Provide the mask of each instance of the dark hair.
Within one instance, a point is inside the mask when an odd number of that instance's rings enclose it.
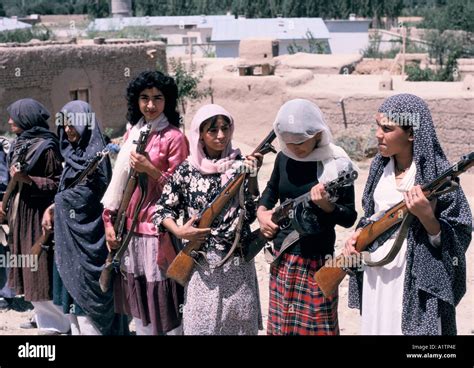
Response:
[[[411,136],[415,133],[414,132],[413,126],[409,125],[400,125],[400,126],[404,131],[409,133]]]
[[[179,127],[180,121],[180,116],[176,109],[177,108],[178,90],[177,86],[173,78],[165,75],[158,71],[143,71],[135,79],[130,82],[127,88],[126,95],[128,105],[127,118],[131,125],[135,125],[143,115],[140,111],[138,102],[140,93],[144,90],[155,87],[163,93],[165,100],[165,104],[164,113],[170,124],[176,127]]]
[[[206,124],[210,123],[210,125],[209,129],[215,128],[218,118],[222,118],[229,126],[231,123],[231,121],[227,116],[223,115],[216,115],[214,116],[209,118],[202,122],[199,128],[200,133],[202,133]]]

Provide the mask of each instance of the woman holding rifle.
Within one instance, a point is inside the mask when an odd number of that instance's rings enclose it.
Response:
[[[378,126],[376,134],[379,151],[372,162],[362,201],[365,215],[358,227],[376,218],[378,213],[385,211],[403,199],[409,211],[414,217],[400,251],[390,263],[380,267],[365,267],[364,272],[358,272],[350,279],[349,306],[353,308],[361,308],[362,316],[361,333],[367,335],[449,335],[456,334],[455,308],[466,291],[466,264],[465,253],[471,239],[472,215],[461,187],[430,202],[419,187],[433,180],[443,173],[450,165],[438,141],[428,106],[421,98],[408,94],[400,94],[387,98],[379,109],[376,120]],[[368,248],[373,261],[383,259],[395,241],[396,232],[392,231],[378,239]],[[359,234],[358,230],[347,240],[344,252],[346,256],[356,253],[354,246]]]
[[[147,177],[145,193],[137,186],[134,191],[126,212],[126,230],[133,234],[123,259],[121,268],[125,272],[126,280],[118,273],[114,283],[115,309],[117,313],[132,315],[135,321],[137,335],[179,334],[181,321],[180,306],[182,302],[182,288],[165,275],[166,263],[172,261],[175,252],[168,234],[158,234],[152,220],[156,201],[160,198],[163,186],[174,170],[188,156],[188,145],[185,137],[178,128],[180,117],[176,110],[178,91],[174,79],[156,71],[144,71],[129,83],[127,90],[128,112],[127,117],[132,127],[125,135],[124,144],[116,160],[111,183],[102,200],[104,207],[103,215],[107,245],[112,250],[119,246],[116,236],[112,219],[119,208],[131,169]],[[152,126],[145,149],[146,154],[135,153],[134,143],[148,124]],[[138,222],[135,228],[131,227],[142,193],[145,197],[136,218]]]
[[[250,233],[250,223],[254,221],[256,213],[256,200],[259,194],[256,172],[261,164],[263,156],[256,154],[245,159],[240,155],[240,150],[232,148],[232,137],[234,129],[234,121],[231,115],[219,105],[212,104],[201,107],[194,117],[191,124],[190,149],[191,153],[188,159],[180,165],[164,188],[163,195],[158,202],[154,219],[157,228],[168,231],[182,240],[204,242],[185,290],[185,302],[183,312],[184,335],[256,335],[261,325],[261,314],[257,279],[254,262],[245,262],[237,251],[221,266],[217,266],[231,249],[237,239],[240,245],[245,243]],[[215,226],[201,229],[193,227],[199,212],[208,206],[221,192],[223,186],[244,170],[248,171],[252,169],[254,174],[243,183],[243,191],[235,196],[214,222]],[[179,226],[176,222],[182,216],[184,225]]]
[[[54,203],[44,213],[42,224],[45,231],[51,231],[54,223],[55,254],[54,287],[53,291],[55,304],[61,306],[65,314],[69,314],[72,335],[103,335],[122,334],[128,331],[128,325],[123,318],[113,313],[113,293],[103,293],[99,286],[99,276],[107,255],[104,227],[101,214],[103,210],[100,200],[108,185],[112,174],[110,161],[107,156],[103,158],[98,166],[86,176],[80,179],[89,169],[90,162],[106,147],[100,128],[100,124],[88,103],[81,101],[73,101],[66,104],[56,116],[61,153],[65,160],[65,164]]]
[[[31,256],[33,244],[42,234],[42,217],[46,208],[52,203],[57,190],[62,169],[61,158],[57,136],[49,130],[48,120],[51,115],[44,106],[34,99],[26,98],[12,103],[7,109],[11,132],[17,136],[13,142],[8,157],[10,168],[10,180],[16,180],[18,190],[14,193],[7,215],[2,211],[1,216],[8,216],[10,230],[9,237],[9,243],[12,255],[25,258]],[[42,334],[55,334],[68,333],[70,326],[69,320],[62,310],[53,304],[53,276],[54,255],[51,249],[37,260],[37,267],[27,266],[10,268],[10,286],[15,289],[17,295],[24,294],[25,300],[31,301],[34,307],[36,325]],[[24,163],[20,156],[19,151],[26,145],[28,147]],[[24,167],[21,171],[16,167],[16,163],[22,163]],[[24,328],[33,328],[34,324],[26,324]]]
[[[272,175],[260,200],[257,214],[262,234],[270,239],[274,238],[274,248],[279,252],[286,238],[296,231],[293,223],[284,230],[271,221],[273,209],[277,202],[298,197],[308,192],[312,193],[309,209],[321,226],[312,233],[301,235],[270,269],[270,296],[267,335],[335,335],[339,333],[337,314],[338,295],[325,298],[318,286],[312,279],[312,275],[324,264],[325,257],[333,255],[335,240],[335,224],[349,228],[356,220],[353,185],[340,188],[337,192],[339,199],[331,201],[323,185],[337,178],[343,170],[351,169],[353,164],[343,149],[332,144],[332,136],[319,108],[309,100],[295,99],[285,103],[280,109],[274,123],[274,129],[279,141],[282,152],[277,155]]]

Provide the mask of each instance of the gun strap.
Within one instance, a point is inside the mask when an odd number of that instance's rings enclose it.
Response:
[[[146,195],[146,181],[143,181],[141,187],[141,193],[142,195],[134,213],[131,226],[124,240],[121,245],[117,250],[113,258],[113,263],[120,263],[122,257],[127,249],[132,236],[135,229],[138,223],[138,219],[139,213],[144,203]]]
[[[220,261],[214,264],[208,264],[212,268],[216,268],[220,267],[225,264],[229,258],[233,255],[238,246],[240,242],[241,234],[246,211],[245,207],[244,184],[240,186],[238,197],[239,197],[239,202],[240,212],[236,229],[236,233],[235,238],[233,244],[231,248],[224,258]]]
[[[372,261],[371,255],[368,251],[361,252],[363,259],[364,264],[370,267],[378,267],[383,266],[393,261],[400,250],[406,237],[407,237],[409,228],[415,216],[409,213],[407,213],[403,220],[398,233],[395,241],[392,246],[390,250],[385,257],[378,261]],[[449,186],[442,190],[435,189],[435,191],[430,195],[428,199],[434,198],[452,191],[458,188],[459,185],[456,182],[450,181]]]
[[[390,250],[381,260],[377,261],[373,261],[370,253],[366,251],[361,252],[363,259],[364,264],[370,267],[380,267],[385,265],[393,261],[400,250],[406,237],[407,237],[409,228],[414,218],[412,214],[408,213],[404,218],[402,222],[394,243],[393,244]]]
[[[277,251],[271,247],[264,247],[265,256],[265,260],[269,263],[275,265],[277,264],[277,262],[286,251],[300,239],[300,233],[294,229],[289,235],[287,235],[283,242],[279,251]]]

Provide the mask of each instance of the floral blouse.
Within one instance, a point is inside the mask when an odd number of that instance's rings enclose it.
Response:
[[[184,224],[194,214],[198,214],[210,204],[222,190],[220,173],[203,175],[186,160],[176,170],[163,188],[162,196],[157,202],[155,214],[153,218],[154,225],[161,231],[167,231],[162,224],[163,220],[170,217],[176,220],[183,216]],[[227,205],[211,226],[211,233],[202,250],[207,250],[211,247],[221,251],[228,251],[234,241],[240,210],[237,194]],[[250,234],[250,224],[256,219],[257,197],[249,193],[247,179],[244,184],[245,207],[246,211],[243,222],[241,238],[241,244],[245,244]],[[234,179],[235,173],[230,179]]]

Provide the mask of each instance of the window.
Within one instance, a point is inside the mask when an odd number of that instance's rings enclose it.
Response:
[[[191,44],[197,44],[197,37],[183,37],[182,39],[182,43],[185,45],[189,45],[189,42],[191,42]]]
[[[89,102],[89,90],[87,89],[77,89],[79,90],[74,90],[70,91],[70,99],[73,100],[81,100],[87,102]]]

